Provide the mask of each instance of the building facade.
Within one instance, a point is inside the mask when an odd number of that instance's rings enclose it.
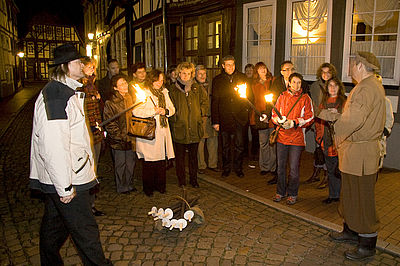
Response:
[[[315,80],[318,67],[325,62],[330,62],[336,66],[339,77],[345,84],[348,92],[353,86],[349,71],[350,61],[358,50],[370,51],[376,55],[382,66],[381,73],[386,93],[392,104],[396,122],[391,136],[388,140],[388,155],[385,162],[387,167],[400,168],[397,161],[400,155],[400,132],[398,111],[400,107],[399,94],[400,68],[400,25],[399,20],[400,0],[238,0],[213,1],[197,0],[144,0],[128,1],[96,0],[88,1],[94,5],[98,2],[104,3],[105,23],[101,32],[107,32],[104,52],[99,55],[118,59],[129,74],[129,67],[136,62],[145,62],[148,68],[166,69],[170,65],[185,61],[205,65],[211,78],[220,72],[219,60],[225,55],[232,54],[236,57],[237,68],[241,71],[246,64],[263,61],[273,74],[279,75],[281,61],[292,60],[297,70],[310,83]]]
[[[74,26],[51,25],[37,24],[33,24],[26,35],[22,40],[25,57],[24,58],[24,79],[29,81],[38,80],[47,80],[49,76],[48,69],[48,65],[52,63],[53,54],[52,53],[57,46],[67,43],[75,45],[78,50],[82,50],[82,42]]]
[[[18,68],[21,62],[17,55],[18,51],[17,16],[19,11],[13,0],[0,0],[0,98],[6,97],[15,93],[20,85],[19,81],[20,79]]]

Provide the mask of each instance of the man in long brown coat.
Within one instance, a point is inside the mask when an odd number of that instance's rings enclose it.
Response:
[[[329,110],[325,110],[318,116],[325,120],[336,120],[334,125],[335,133],[335,139],[339,155],[339,167],[342,173],[342,188],[339,209],[339,214],[344,218],[344,227],[341,233],[332,232],[330,236],[333,240],[340,242],[348,242],[359,243],[355,250],[345,252],[346,258],[353,260],[362,260],[374,257],[379,223],[375,206],[375,185],[380,155],[379,139],[383,132],[385,121],[385,94],[384,89],[373,73],[380,69],[379,60],[370,52],[358,52],[351,66],[351,76],[358,83],[350,93],[342,114],[335,114]]]

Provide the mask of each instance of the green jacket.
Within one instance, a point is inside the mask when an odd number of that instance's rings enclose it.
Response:
[[[169,94],[175,108],[175,115],[169,118],[173,141],[182,144],[199,143],[204,134],[203,123],[202,117],[206,117],[208,112],[209,106],[207,96],[205,92],[198,83],[194,82],[191,87],[191,92],[185,93],[184,88],[177,88],[175,84],[172,84],[169,88]]]

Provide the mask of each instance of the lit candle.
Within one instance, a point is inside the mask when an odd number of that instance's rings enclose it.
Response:
[[[272,104],[273,98],[274,95],[271,93],[269,94],[268,94],[264,96],[265,100],[268,104],[271,104],[273,109],[281,120],[284,118],[282,116],[276,107]]]

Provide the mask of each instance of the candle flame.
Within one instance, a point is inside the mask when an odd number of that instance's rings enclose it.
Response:
[[[237,85],[234,89],[238,92],[240,98],[247,98],[247,94],[246,92],[247,88],[247,84],[245,83]]]
[[[271,93],[264,96],[266,102],[267,102],[271,103],[273,100],[273,96],[275,96]]]
[[[139,102],[145,102],[146,100],[146,96],[145,92],[138,84],[134,84],[133,87],[136,91],[135,93],[136,97]]]
[[[98,122],[96,120],[96,126],[94,127],[100,131],[102,131],[102,130]]]

